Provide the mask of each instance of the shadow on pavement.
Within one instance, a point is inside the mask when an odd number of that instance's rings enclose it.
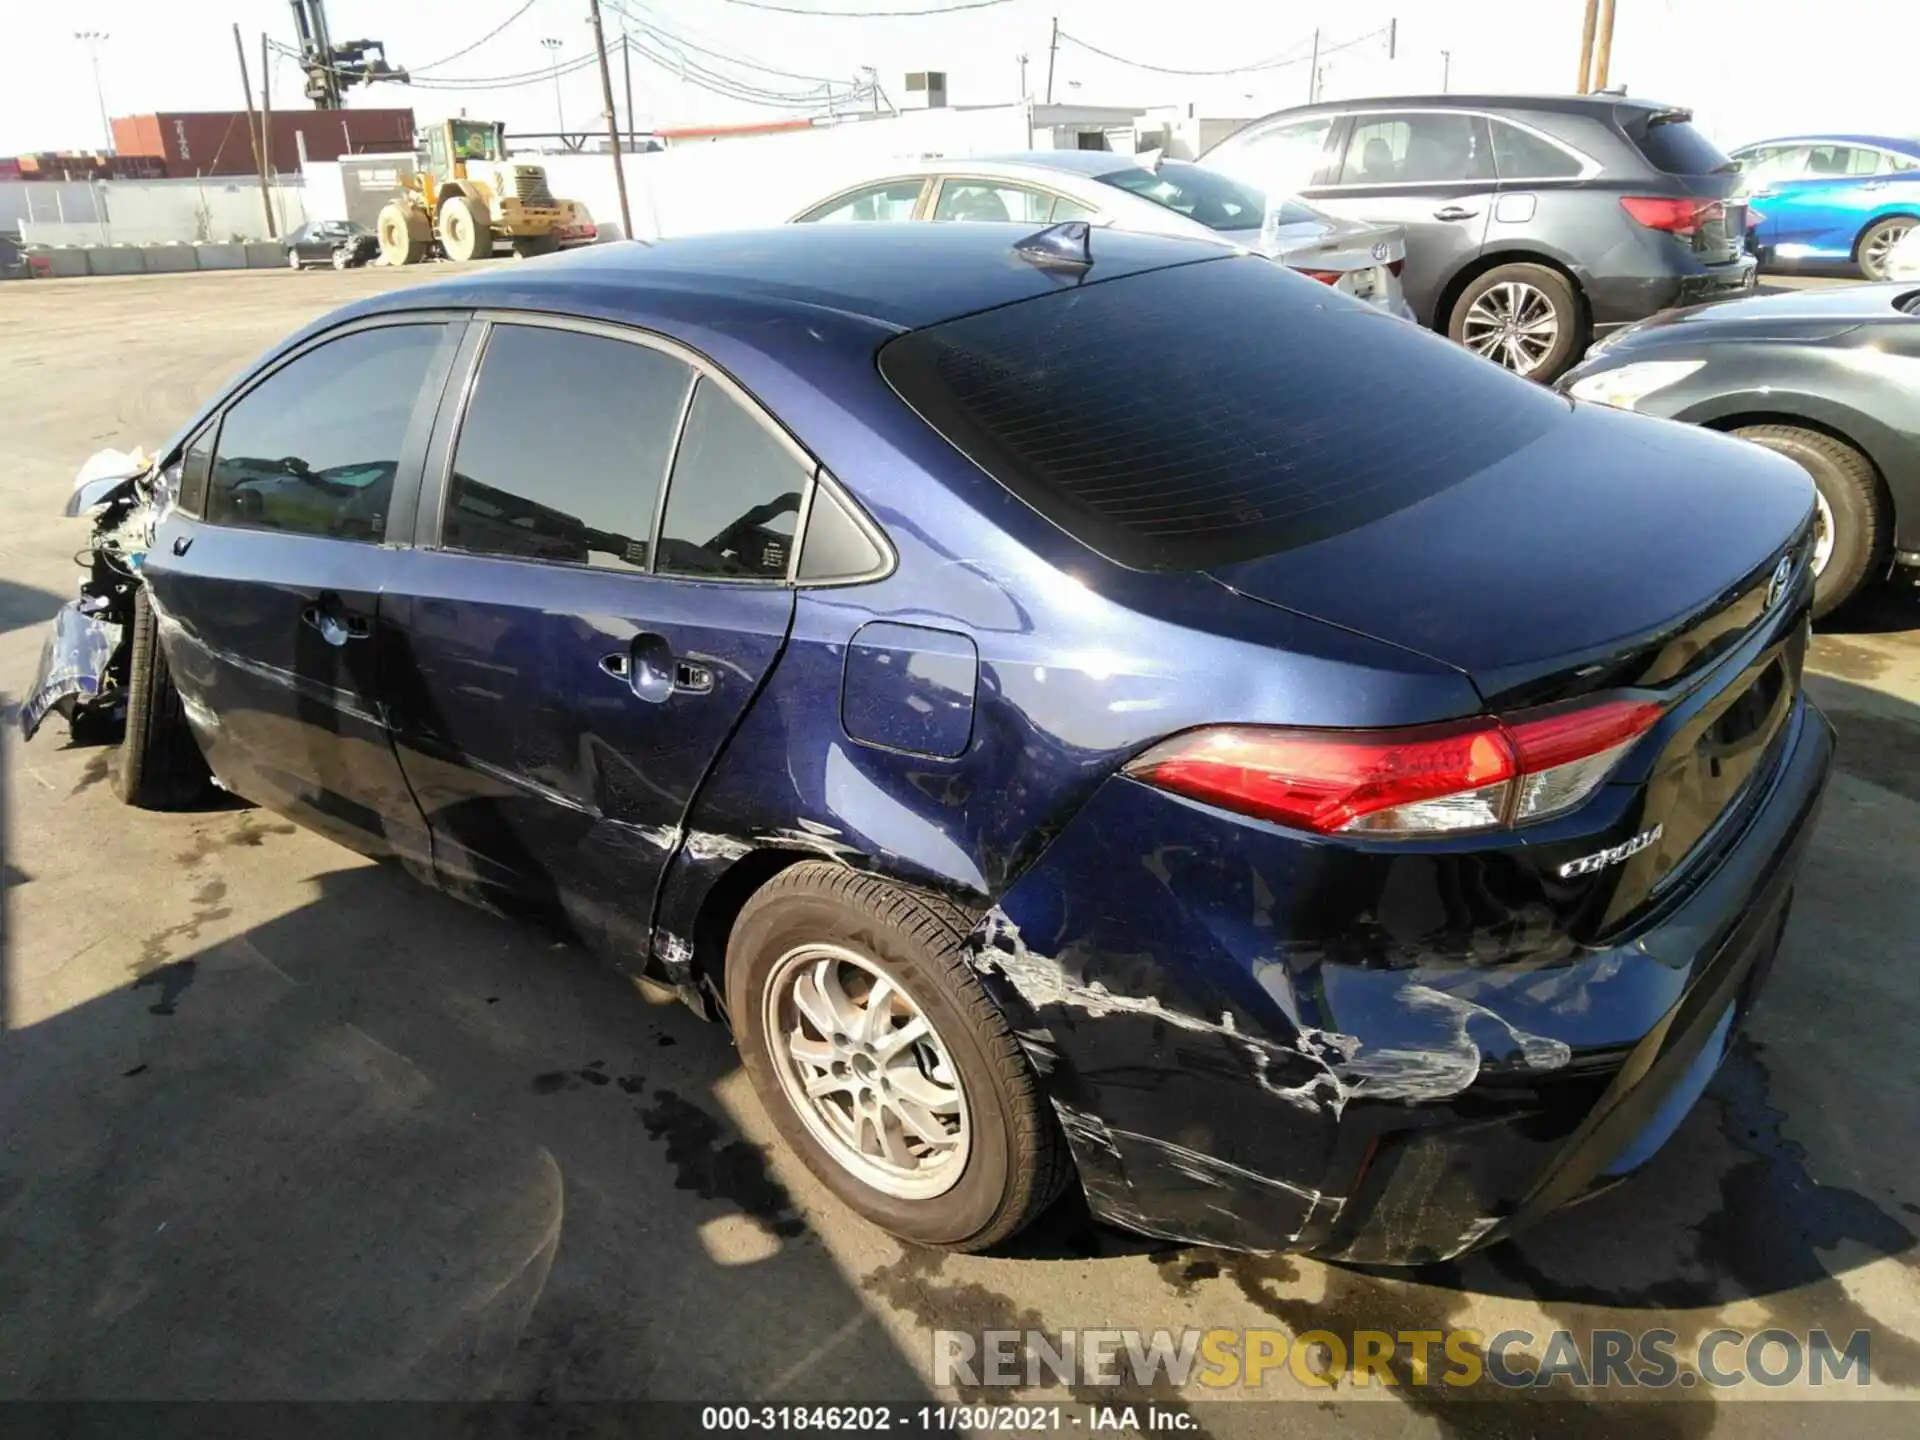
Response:
[[[0,579],[0,634],[27,627],[39,625],[52,618],[65,598],[38,587],[23,585],[10,580]]]
[[[726,1034],[675,1007],[653,1007],[623,980],[579,953],[432,893],[393,870],[358,865],[317,876],[318,899],[237,936],[171,959],[167,939],[220,919],[230,898],[217,868],[192,875],[194,919],[151,936],[128,984],[6,1036],[0,1056],[0,1285],[0,1392],[13,1397],[827,1400],[927,1400],[926,1389],[799,1216],[760,1148],[736,1134],[711,1092],[737,1065]],[[257,843],[255,815],[239,814],[231,843]]]

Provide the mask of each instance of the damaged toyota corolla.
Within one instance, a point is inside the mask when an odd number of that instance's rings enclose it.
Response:
[[[1803,693],[1815,504],[1792,463],[1708,432],[1573,403],[1262,260],[1186,241],[1065,226],[815,227],[599,249],[380,296],[318,321],[229,387],[105,502],[91,579],[50,643],[51,686],[27,712],[125,713],[120,795],[164,807],[217,783],[466,898],[543,917],[730,1027],[756,1090],[793,1151],[850,1207],[907,1240],[973,1250],[1007,1239],[1076,1181],[1103,1219],[1178,1240],[1415,1264],[1488,1243],[1642,1165],[1697,1100],[1771,965],[1832,753],[1831,730]]]

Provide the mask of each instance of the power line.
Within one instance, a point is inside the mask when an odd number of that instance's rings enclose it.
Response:
[[[437,68],[476,50],[499,34],[532,9],[537,0],[527,0],[522,5],[492,30],[483,35],[479,39],[447,56],[425,65],[409,67],[409,74]]]
[[[1128,67],[1156,73],[1193,77],[1222,77],[1271,70],[1309,63],[1310,57],[1296,54],[1288,58],[1277,56],[1255,63],[1222,69],[1189,69],[1170,67],[1132,60],[1102,49],[1062,30],[1058,38],[1103,58]],[[1389,27],[1382,27],[1337,45],[1321,48],[1321,58],[1387,34]]]
[[[654,17],[650,9],[644,15],[635,13],[617,0],[604,0],[606,7],[640,28],[641,32],[677,50],[684,48],[720,61],[775,77],[824,84],[843,83],[837,78],[792,72],[769,66],[736,52],[715,48],[667,26]]]
[[[958,3],[939,7],[885,10],[833,10],[801,7],[770,3],[765,0],[726,0],[726,3],[746,8],[803,16],[830,18],[925,18],[988,8],[1013,3],[1013,0],[962,0]]]

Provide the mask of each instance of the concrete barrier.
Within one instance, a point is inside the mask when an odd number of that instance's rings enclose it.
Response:
[[[32,250],[31,255],[45,257],[48,265],[47,274],[50,278],[64,278],[83,277],[91,274],[86,249],[77,247],[45,247]]]
[[[145,253],[141,248],[132,246],[89,246],[84,250],[90,274],[97,276],[139,274],[145,271]]]
[[[249,268],[280,268],[286,265],[285,249],[277,241],[251,242],[245,243],[246,263]]]
[[[240,243],[202,244],[195,247],[197,252],[198,268],[202,270],[222,270],[247,268],[248,263],[247,246]]]
[[[198,270],[199,266],[195,246],[181,244],[145,247],[144,265],[147,273],[174,273]]]

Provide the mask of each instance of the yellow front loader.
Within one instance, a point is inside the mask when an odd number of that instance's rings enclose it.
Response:
[[[453,119],[425,132],[426,164],[381,211],[377,228],[382,257],[388,265],[416,264],[430,257],[436,244],[446,258],[461,261],[491,257],[502,246],[521,256],[539,255],[595,240],[595,226],[585,207],[576,201],[554,198],[542,165],[505,160],[504,123]]]

